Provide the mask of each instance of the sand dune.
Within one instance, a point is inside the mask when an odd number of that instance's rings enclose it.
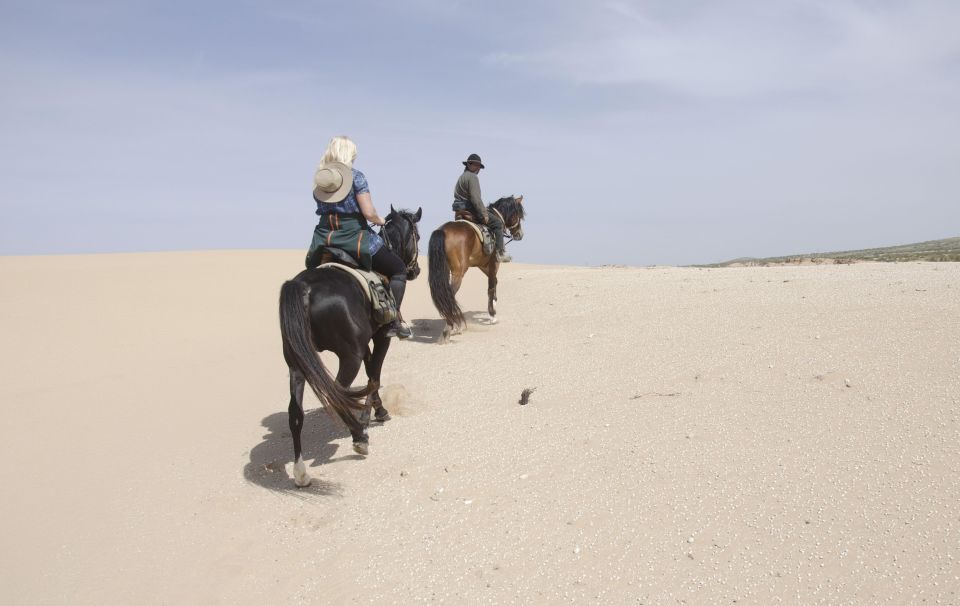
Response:
[[[411,284],[404,314],[415,322],[415,339],[394,344],[385,364],[383,395],[394,420],[371,430],[371,456],[354,456],[348,435],[318,410],[309,413],[303,439],[314,485],[298,491],[290,478],[292,449],[287,431],[287,383],[277,325],[277,293],[303,257],[299,250],[0,258],[3,416],[0,600],[3,604],[73,604],[582,603],[803,604],[960,603],[960,263],[869,264],[736,269],[503,267],[498,326],[483,326],[486,282],[473,269],[458,296],[472,323],[448,345],[436,345],[442,326],[428,296],[426,276]],[[526,407],[517,403],[523,388],[536,388]]]

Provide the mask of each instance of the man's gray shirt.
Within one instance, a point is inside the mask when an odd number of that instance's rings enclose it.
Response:
[[[454,198],[458,201],[468,202],[474,209],[474,214],[477,218],[482,220],[487,214],[486,208],[482,200],[479,181],[477,174],[465,169],[462,175],[458,179],[454,189]]]

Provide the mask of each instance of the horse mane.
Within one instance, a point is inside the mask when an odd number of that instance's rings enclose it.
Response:
[[[417,223],[414,219],[415,213],[407,209],[402,208],[400,209],[392,209],[390,213],[388,213],[387,218],[389,218],[395,215],[401,216],[399,215],[405,216],[413,221],[411,222]]]
[[[524,219],[525,215],[525,208],[521,203],[517,203],[515,196],[509,196],[507,197],[502,197],[490,205],[491,208],[494,208],[501,212],[504,217],[516,215],[519,219]]]

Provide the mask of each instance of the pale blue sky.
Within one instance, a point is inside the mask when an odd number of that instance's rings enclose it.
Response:
[[[488,167],[480,176],[485,198],[522,192],[530,211],[525,240],[510,247],[518,262],[685,264],[737,258],[888,245],[960,235],[960,2],[950,1],[523,1],[462,2],[449,0],[308,2],[303,0],[169,1],[34,1],[0,1],[0,133],[0,254],[239,248],[305,248],[315,222],[310,191],[313,170],[330,136],[347,133],[360,147],[356,166],[367,174],[377,208],[423,206],[423,235],[448,218],[452,188],[466,154],[479,152]]]

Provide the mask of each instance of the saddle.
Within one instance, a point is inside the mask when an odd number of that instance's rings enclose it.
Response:
[[[389,281],[387,277],[374,271],[365,270],[346,252],[334,247],[325,247],[321,256],[319,268],[331,267],[349,274],[358,282],[364,294],[371,306],[371,312],[374,322],[379,325],[388,324],[398,317],[399,312],[394,298],[389,288]]]
[[[455,222],[461,222],[469,224],[476,232],[483,245],[483,250],[485,255],[489,255],[493,252],[495,244],[494,236],[489,228],[485,225],[479,222],[471,211],[464,209],[457,209],[455,212]]]
[[[463,220],[473,222],[481,226],[481,224],[470,210],[464,209],[456,209],[455,212],[455,220]]]

